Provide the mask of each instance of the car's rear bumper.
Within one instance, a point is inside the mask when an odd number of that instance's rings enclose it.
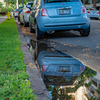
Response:
[[[25,22],[29,23],[29,18],[30,14],[31,13],[25,15]]]
[[[86,14],[85,16],[81,16],[71,17],[55,18],[45,17],[38,17],[37,21],[39,29],[44,32],[48,31],[49,30],[66,30],[81,29],[87,29],[90,25],[90,19]]]
[[[90,14],[89,17],[92,18],[99,18],[100,16],[99,14],[94,15],[96,14]]]
[[[78,76],[82,73],[80,72],[43,72],[41,71],[42,76],[43,75],[54,76],[64,76],[69,77],[74,76]]]
[[[18,13],[15,13],[14,16],[17,17],[18,17]]]
[[[49,82],[49,84],[52,84],[50,85],[55,84],[57,85],[58,84],[66,85],[70,85],[74,83],[78,76],[69,76],[71,77],[67,76],[51,76],[45,75],[44,74],[43,79],[45,82]]]

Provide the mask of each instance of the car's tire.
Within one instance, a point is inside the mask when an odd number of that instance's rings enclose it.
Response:
[[[24,18],[24,27],[27,27],[27,24]]]
[[[95,18],[95,20],[98,20],[98,18]]]
[[[30,46],[30,51],[32,55],[33,60],[35,61],[36,59],[36,53],[35,48],[34,50],[32,46]]]
[[[30,21],[29,20],[29,25],[30,31],[31,33],[35,33],[35,31],[32,27],[32,25]]]
[[[18,17],[18,21],[20,22],[20,17]]]
[[[86,29],[81,29],[80,31],[80,35],[86,37],[84,36],[89,36],[90,32],[90,26]]]
[[[38,39],[42,39],[44,34],[45,33],[41,31],[38,26],[36,22],[35,27],[35,31],[37,40]]]
[[[20,19],[20,25],[24,25],[23,24]]]

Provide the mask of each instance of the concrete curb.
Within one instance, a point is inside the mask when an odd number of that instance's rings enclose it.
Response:
[[[26,70],[29,76],[29,80],[31,84],[31,87],[33,91],[37,98],[36,100],[51,100],[47,90],[45,86],[41,76],[32,58],[31,54],[28,49],[27,46],[27,41],[25,37],[23,35],[22,31],[21,31],[19,26],[18,23],[16,23],[18,30],[20,42],[22,43],[21,48],[21,49],[24,54],[24,61],[26,65],[27,65]]]

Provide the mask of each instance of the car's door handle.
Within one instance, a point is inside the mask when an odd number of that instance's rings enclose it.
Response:
[[[60,10],[69,9],[73,8],[70,6],[69,7],[59,8],[56,9]]]

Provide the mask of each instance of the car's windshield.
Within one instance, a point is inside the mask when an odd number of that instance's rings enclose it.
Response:
[[[96,9],[92,7],[90,8],[85,8],[88,10],[96,10]]]
[[[58,2],[79,2],[79,0],[44,0],[45,3],[49,3]]]

